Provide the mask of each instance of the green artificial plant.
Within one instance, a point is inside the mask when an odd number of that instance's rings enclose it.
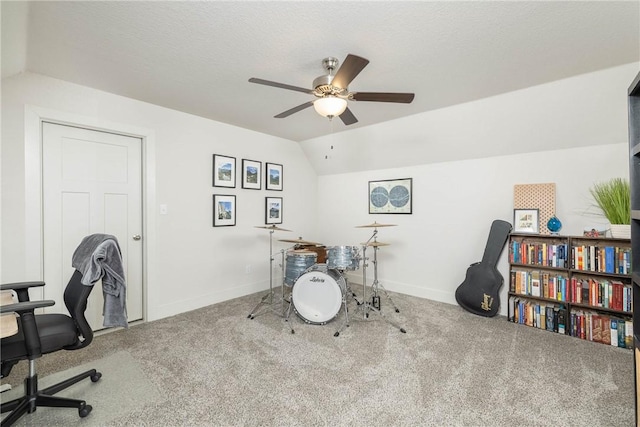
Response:
[[[590,189],[590,192],[601,211],[611,224],[630,224],[630,185],[627,179],[620,178],[613,178],[608,181],[594,184]]]

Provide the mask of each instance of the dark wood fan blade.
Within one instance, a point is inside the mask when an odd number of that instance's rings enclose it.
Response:
[[[393,93],[371,92],[353,92],[352,95],[352,99],[358,101],[390,102],[401,103],[411,103],[413,100],[415,95],[412,93]]]
[[[346,89],[351,82],[364,68],[369,62],[367,59],[355,55],[349,54],[344,61],[336,73],[332,81],[332,85],[344,89]]]
[[[354,115],[348,107],[343,113],[339,116],[345,125],[350,125],[358,122],[357,118]]]
[[[309,107],[313,105],[313,101],[308,101],[310,102],[305,103],[293,108],[283,112],[273,117],[276,118],[284,118],[289,116],[290,115],[300,111]]]
[[[313,90],[299,87],[280,83],[266,80],[257,78],[250,78],[248,82],[271,86],[291,90],[305,93],[310,94],[314,94]]]

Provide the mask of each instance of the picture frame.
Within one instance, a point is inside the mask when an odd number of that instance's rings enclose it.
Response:
[[[269,163],[267,162],[265,166],[266,173],[265,174],[265,189],[270,190],[283,191],[283,167],[281,164]]]
[[[369,214],[412,214],[412,178],[403,178],[397,179],[369,181],[368,192],[368,196]]]
[[[229,195],[213,194],[213,227],[228,226],[236,226],[236,195]]]
[[[234,188],[236,187],[236,159],[237,158],[223,155],[215,154],[213,156],[213,186],[217,187]]]
[[[283,197],[265,197],[265,224],[282,224],[283,204]]]
[[[242,188],[248,189],[261,190],[262,170],[262,162],[248,159],[242,159]]]
[[[539,209],[535,208],[531,208],[529,209],[514,209],[514,223],[513,232],[518,233],[525,233],[538,234],[540,229],[539,213]]]

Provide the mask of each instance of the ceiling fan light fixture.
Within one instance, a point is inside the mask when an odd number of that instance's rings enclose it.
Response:
[[[345,99],[333,96],[326,96],[316,100],[313,104],[316,112],[321,115],[325,117],[333,117],[341,115],[345,111],[347,107],[347,102]]]

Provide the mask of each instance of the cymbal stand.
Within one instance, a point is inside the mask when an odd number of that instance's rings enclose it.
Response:
[[[366,270],[368,266],[366,263],[366,249],[372,239],[374,243],[377,241],[377,228],[374,228],[374,231],[371,237],[367,240],[363,246],[363,303],[359,306],[362,308],[364,317],[368,319],[370,311],[378,314],[389,324],[399,329],[401,333],[406,333],[405,329],[389,320],[381,310],[379,303],[378,288],[381,288],[394,307],[396,312],[399,312],[386,290],[378,280],[377,267],[377,257],[378,245],[372,245],[374,249],[373,263],[374,267],[374,280],[371,287],[372,289],[372,295],[371,302],[367,299],[366,292]],[[377,308],[372,302],[378,300]]]
[[[283,317],[284,297],[284,287],[282,291],[283,297],[278,301],[274,300],[273,277],[273,264],[274,260],[272,239],[274,231],[273,229],[269,230],[270,236],[270,259],[269,292],[263,296],[261,300],[247,317],[252,320],[257,316],[268,310],[273,312]],[[275,311],[277,310],[272,307],[280,301],[282,304],[280,312]],[[261,306],[265,306],[263,310],[257,311]],[[284,260],[284,251],[280,251],[283,253],[283,258]],[[282,266],[284,266],[284,261],[283,261]]]

